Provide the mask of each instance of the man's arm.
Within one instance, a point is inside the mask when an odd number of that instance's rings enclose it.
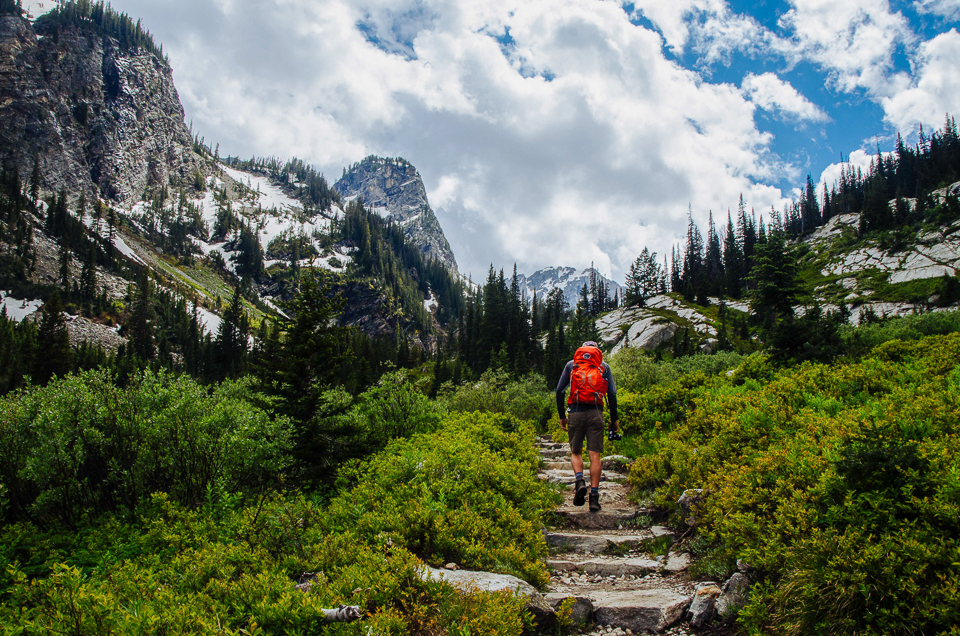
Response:
[[[607,382],[607,397],[610,410],[610,419],[614,430],[619,430],[619,423],[618,418],[615,381],[611,369],[608,364],[604,363],[604,375]]]
[[[566,415],[565,392],[570,383],[570,375],[573,362],[569,361],[565,366],[557,385],[556,394],[557,408],[562,428],[566,429]]]

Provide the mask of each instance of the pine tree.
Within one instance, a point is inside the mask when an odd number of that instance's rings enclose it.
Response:
[[[66,321],[63,315],[63,306],[58,289],[56,289],[50,298],[41,309],[40,323],[37,334],[37,342],[33,364],[33,380],[41,384],[45,384],[54,377],[63,377],[70,370],[72,362],[72,355]]]
[[[733,298],[740,298],[742,292],[743,276],[743,254],[735,233],[731,217],[728,211],[728,217],[723,248],[723,257],[726,294]]]
[[[663,274],[656,259],[657,253],[651,253],[646,246],[631,266],[626,279],[625,300],[630,305],[638,305],[643,306],[647,299],[659,293],[662,283]]]
[[[759,322],[768,332],[774,329],[781,319],[793,316],[793,305],[799,292],[797,281],[797,260],[793,250],[789,250],[782,236],[774,233],[766,242],[759,246],[756,255],[756,263],[750,276],[753,289],[750,300],[751,311],[755,314]]]
[[[299,293],[284,307],[293,318],[281,318],[266,347],[277,354],[263,357],[254,371],[258,389],[278,413],[289,416],[301,424],[301,428],[317,414],[322,394],[327,390],[343,383],[347,377],[344,373],[348,359],[348,330],[336,323],[344,304],[343,300],[334,290],[335,276],[324,270],[313,270],[304,274]]]
[[[148,361],[153,359],[156,353],[155,340],[155,324],[157,317],[152,300],[152,291],[146,268],[143,268],[138,279],[136,296],[134,302],[132,311],[125,330],[130,341],[131,350],[140,358]]]
[[[249,322],[244,309],[239,285],[235,288],[231,302],[223,315],[214,344],[215,350],[215,356],[220,378],[235,378],[245,374],[248,352],[249,328]]]
[[[711,210],[709,217],[708,235],[704,259],[705,288],[707,293],[714,295],[720,295],[724,287],[724,279],[725,275],[721,244],[713,219]]]

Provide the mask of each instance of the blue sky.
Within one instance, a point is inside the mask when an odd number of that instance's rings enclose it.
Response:
[[[334,181],[345,167],[369,154],[405,157],[417,167],[462,271],[482,278],[489,264],[529,272],[550,265],[590,265],[619,281],[644,246],[663,255],[683,237],[688,210],[703,229],[711,211],[720,223],[741,197],[760,215],[788,204],[808,175],[830,184],[840,172],[840,156],[866,168],[877,146],[890,151],[898,133],[914,142],[918,128],[941,128],[945,113],[960,114],[960,0],[768,0],[752,3],[721,0],[449,0],[113,0],[113,6],[143,20],[170,57],[188,121],[225,155],[299,157],[316,165]],[[35,13],[49,0],[28,0]]]

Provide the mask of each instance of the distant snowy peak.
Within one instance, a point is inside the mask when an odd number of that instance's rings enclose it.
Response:
[[[611,297],[615,292],[621,297],[623,292],[622,287],[617,283],[603,276],[593,268],[578,270],[572,267],[553,266],[542,269],[529,276],[518,274],[518,278],[521,290],[526,294],[527,298],[532,298],[534,291],[538,298],[544,298],[552,289],[560,288],[571,307],[575,306],[579,298],[581,288],[586,286],[589,293],[591,273],[596,275],[598,281],[603,280]]]
[[[457,273],[456,261],[438,221],[429,204],[425,188],[418,172],[412,164],[402,158],[385,158],[370,156],[350,167],[333,187],[338,192],[347,200],[361,196],[366,209],[383,217],[394,221],[403,228],[405,236],[415,244],[426,257],[442,260],[452,273]]]

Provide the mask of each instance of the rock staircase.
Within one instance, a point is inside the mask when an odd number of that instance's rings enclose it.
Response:
[[[564,503],[557,509],[554,527],[543,530],[551,552],[547,564],[553,574],[545,598],[556,609],[571,607],[570,617],[583,635],[652,633],[683,634],[690,633],[686,616],[697,590],[684,574],[690,562],[686,555],[672,552],[669,548],[674,538],[670,529],[650,524],[650,517],[627,500],[626,474],[616,469],[625,465],[615,457],[605,458],[600,488],[601,512],[591,514],[587,506],[573,506],[573,473],[571,469],[569,444],[558,443],[547,436],[538,439],[538,447],[544,465],[539,478],[566,486]]]

